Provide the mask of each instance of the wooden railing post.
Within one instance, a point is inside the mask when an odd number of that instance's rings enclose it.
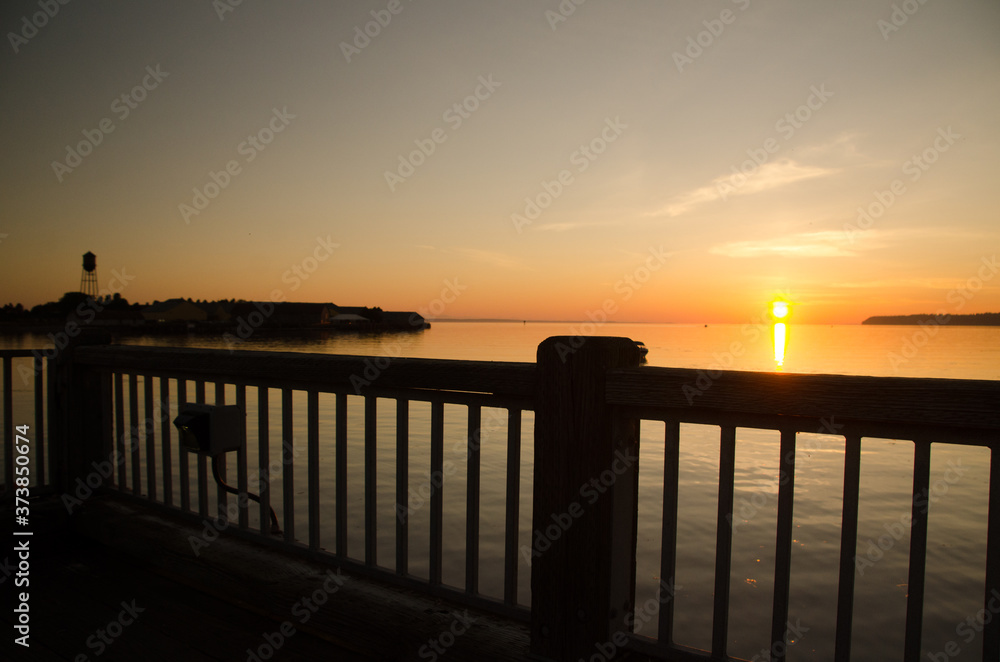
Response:
[[[110,378],[97,370],[83,368],[73,362],[76,349],[83,346],[110,344],[110,335],[104,331],[81,332],[49,362],[49,409],[50,449],[55,471],[53,483],[60,493],[71,494],[76,498],[96,490],[112,475],[111,470],[102,470],[113,465],[105,448],[105,435],[109,429],[110,399]]]
[[[530,544],[521,546],[522,555],[531,554],[531,653],[552,660],[576,660],[600,653],[607,659],[614,658],[624,643],[628,614],[633,611],[636,537],[638,474],[638,421],[620,419],[606,403],[605,384],[608,369],[638,366],[642,357],[635,343],[623,337],[551,337],[540,344],[537,354],[537,388],[535,422],[533,524]]]

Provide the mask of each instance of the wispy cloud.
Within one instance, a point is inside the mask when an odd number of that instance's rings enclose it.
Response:
[[[601,221],[572,221],[542,224],[531,228],[535,231],[542,232],[563,232],[586,228],[616,226],[621,226],[623,221],[617,220],[605,220]]]
[[[718,176],[708,184],[674,197],[666,205],[650,214],[654,216],[679,216],[700,205],[720,199],[726,200],[736,197],[759,193],[787,186],[804,180],[829,176],[840,172],[840,168],[833,168],[803,165],[788,158],[772,162],[765,163],[744,179],[732,173]]]
[[[875,288],[889,290],[913,289],[950,290],[960,287],[965,283],[964,279],[951,277],[920,277],[918,278],[902,278],[886,280],[879,280],[840,282],[827,284],[826,287],[830,289],[846,289]]]
[[[444,252],[459,256],[476,262],[488,264],[505,269],[524,271],[533,271],[533,269],[527,265],[520,259],[500,252],[468,247],[450,247],[443,249]]]
[[[858,254],[841,231],[821,231],[819,232],[803,233],[760,240],[732,242],[711,247],[709,252],[714,254],[740,258],[765,257],[781,256],[786,257],[850,257]]]

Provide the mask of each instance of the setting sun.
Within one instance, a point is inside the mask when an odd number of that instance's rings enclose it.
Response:
[[[772,305],[772,314],[775,318],[782,319],[788,316],[789,310],[788,303],[784,301],[775,301]]]

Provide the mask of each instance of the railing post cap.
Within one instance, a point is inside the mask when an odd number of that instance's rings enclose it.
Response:
[[[536,357],[539,362],[550,360],[554,355],[560,363],[566,363],[572,357],[577,355],[594,357],[602,355],[610,357],[616,357],[615,364],[622,365],[639,365],[641,361],[641,353],[636,342],[626,337],[608,336],[556,336],[548,337],[539,344]]]

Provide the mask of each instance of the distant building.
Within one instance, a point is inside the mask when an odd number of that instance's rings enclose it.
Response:
[[[330,319],[331,324],[340,327],[353,327],[371,324],[370,320],[360,315],[353,313],[338,312],[338,313]]]
[[[330,320],[336,313],[336,308],[331,304],[282,302],[275,305],[275,311],[273,315],[274,323],[280,326],[291,327],[302,327],[329,324]]]
[[[195,305],[204,310],[207,316],[207,321],[229,321],[231,318],[230,310],[233,304],[225,302],[220,302],[216,301],[212,302],[204,301],[206,302],[196,302]]]
[[[298,328],[310,327],[330,324],[331,319],[336,316],[337,310],[334,305],[321,303],[271,302],[238,302],[232,306],[228,313],[230,321],[237,321],[241,319],[255,326]]]
[[[395,328],[421,329],[428,328],[429,325],[422,316],[414,312],[384,312],[382,318],[385,325]]]
[[[149,321],[160,322],[182,321],[187,322],[208,320],[208,314],[204,308],[190,301],[182,299],[171,299],[163,302],[157,302],[143,308],[141,312],[144,319]]]
[[[102,310],[91,323],[93,326],[107,326],[118,327],[123,326],[134,327],[144,325],[146,320],[141,312],[134,310]]]

